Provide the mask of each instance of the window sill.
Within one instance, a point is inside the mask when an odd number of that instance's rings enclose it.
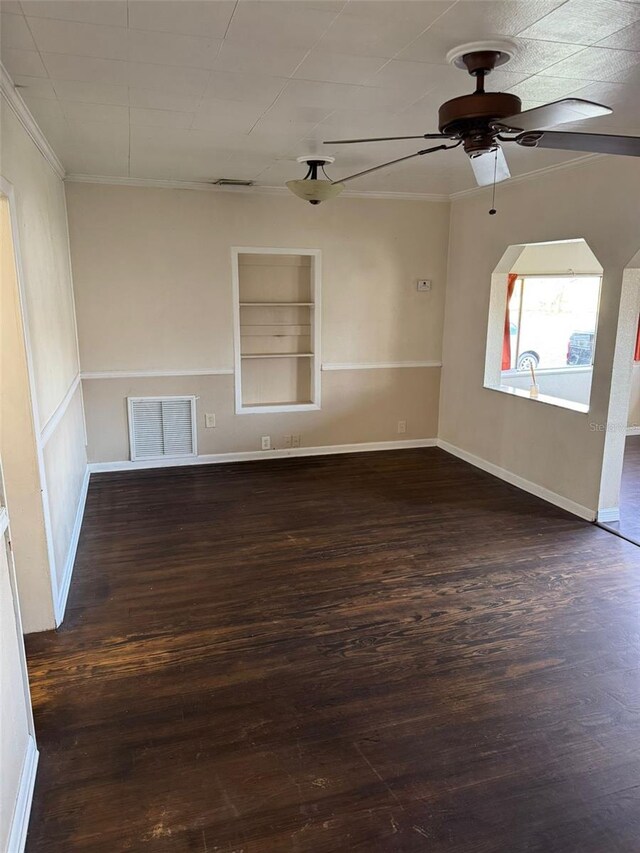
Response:
[[[319,411],[321,407],[317,404],[309,402],[304,402],[298,403],[292,402],[290,403],[254,404],[249,404],[236,408],[236,414],[259,414],[285,412]]]
[[[553,368],[545,368],[535,367],[535,373],[537,377],[564,375],[570,375],[589,373],[593,371],[593,365],[573,365]],[[529,376],[529,370],[522,370],[510,369],[501,371],[503,378]]]
[[[521,389],[505,385],[484,385],[486,389],[525,399],[535,403],[541,403],[570,410],[576,412],[585,414],[589,412],[589,405],[584,404],[548,395],[540,394],[536,397],[531,397],[528,391]]]

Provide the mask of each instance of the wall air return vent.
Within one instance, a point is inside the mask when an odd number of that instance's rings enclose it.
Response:
[[[186,397],[127,397],[129,426],[131,460],[136,461],[150,459],[171,458],[197,455],[195,396]]]

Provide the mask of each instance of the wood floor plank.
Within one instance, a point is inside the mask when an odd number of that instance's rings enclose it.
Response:
[[[413,853],[639,853],[640,767],[640,549],[485,474],[436,448],[99,475],[92,477],[66,618],[60,630],[26,638],[40,758],[27,853],[193,853]]]

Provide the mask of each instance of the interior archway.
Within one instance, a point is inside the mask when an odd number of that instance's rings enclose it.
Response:
[[[598,509],[598,522],[618,522],[620,517],[619,505],[621,480],[623,468],[634,352],[640,311],[640,250],[629,262],[623,272],[616,340],[611,378],[609,407],[605,431],[605,439]]]

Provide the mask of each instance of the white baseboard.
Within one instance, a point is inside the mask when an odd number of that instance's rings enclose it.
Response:
[[[515,486],[588,521],[596,521],[596,511],[588,508],[533,482],[527,480],[511,472],[438,438],[437,446],[449,453]]]
[[[640,435],[640,427],[635,426],[633,427],[628,427],[626,430],[626,434],[627,436],[636,435]]]
[[[282,458],[340,454],[438,446],[447,452],[515,486],[588,521],[593,521],[597,518],[595,511],[487,461],[440,439],[430,438],[429,439],[401,440],[296,448],[278,449],[267,451],[244,451],[176,458],[132,461],[94,462],[88,464],[88,472],[94,473],[163,468]]]
[[[232,452],[167,459],[163,458],[151,460],[103,462],[89,463],[88,468],[91,473],[172,467],[260,460],[278,458],[313,456],[426,447],[436,446],[437,438],[412,439],[324,446],[278,449],[267,451],[250,451]]]
[[[23,853],[25,847],[32,802],[35,784],[37,767],[39,754],[33,737],[29,736],[23,764],[17,796],[9,833],[7,848],[7,853]]]
[[[90,474],[89,466],[85,471],[77,506],[72,533],[64,569],[63,577],[59,587],[58,596],[55,606],[55,615],[56,627],[60,626],[63,620],[72,577],[77,548],[83,519]]]
[[[611,507],[607,508],[599,509],[597,513],[597,521],[606,523],[609,522],[616,522],[620,520],[620,511],[619,507]]]

